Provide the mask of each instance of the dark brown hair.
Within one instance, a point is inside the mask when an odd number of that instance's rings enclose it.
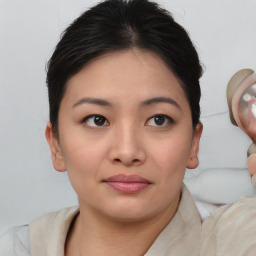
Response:
[[[199,122],[200,114],[200,107],[199,103],[201,94],[199,82],[202,73],[202,69],[200,63],[197,52],[184,28],[175,22],[171,14],[156,3],[145,0],[108,0],[100,3],[85,12],[72,23],[64,32],[61,39],[48,63],[47,81],[50,110],[50,121],[52,125],[54,133],[57,137],[58,131],[58,114],[60,103],[64,94],[67,81],[78,72],[92,59],[108,51],[114,51],[128,49],[134,47],[151,51],[160,56],[170,69],[177,77],[186,95],[191,108],[193,127]]]

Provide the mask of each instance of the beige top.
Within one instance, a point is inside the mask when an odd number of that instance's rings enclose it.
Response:
[[[193,200],[189,192],[184,185],[182,189],[182,198],[177,212],[171,221],[160,234],[144,256],[165,256],[169,255],[176,256],[198,256],[199,252],[201,228],[201,218]],[[72,208],[66,208],[58,212],[52,213],[42,217],[31,224],[30,229],[31,255],[34,256],[63,256],[66,237],[71,223],[75,216],[78,214],[79,210],[76,206]]]
[[[208,218],[207,218],[203,224],[202,231],[202,247],[200,256],[256,256],[256,197],[252,198],[244,198],[238,201],[233,204],[222,207],[217,210]]]

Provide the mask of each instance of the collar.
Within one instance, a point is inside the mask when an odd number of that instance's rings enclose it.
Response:
[[[186,186],[183,183],[181,200],[177,211],[174,217],[157,238],[144,256],[163,256],[172,255],[187,256],[189,251],[189,256],[199,255],[201,228],[201,220],[200,215],[192,198]],[[79,207],[71,207],[63,209],[60,211],[51,213],[44,216],[31,223],[30,228],[31,254],[33,256],[63,256],[64,254],[65,242],[68,231],[73,219],[76,217],[79,212]]]
[[[163,256],[172,255],[187,256],[188,254],[191,256],[198,256],[200,247],[201,225],[201,218],[193,199],[184,183],[182,189],[182,195],[180,203],[177,211],[173,218],[170,222],[160,234],[144,256]]]

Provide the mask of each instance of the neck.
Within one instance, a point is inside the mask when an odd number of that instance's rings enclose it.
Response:
[[[94,209],[89,208],[80,204],[80,213],[71,228],[66,241],[65,256],[74,255],[84,256],[85,255],[91,256],[92,255],[116,256],[117,255],[128,256],[132,255],[137,256],[141,256],[145,254],[157,237],[174,216],[178,208],[180,195],[178,195],[177,199],[169,206],[160,213],[154,216],[152,216],[144,220],[127,220],[113,219],[102,215]]]

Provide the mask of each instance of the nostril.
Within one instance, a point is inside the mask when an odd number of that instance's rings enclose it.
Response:
[[[120,158],[122,159],[116,158],[114,160],[115,163],[123,163],[128,165],[135,164],[135,165],[140,163],[141,161],[138,159],[132,159],[134,160],[130,159],[124,159]]]

